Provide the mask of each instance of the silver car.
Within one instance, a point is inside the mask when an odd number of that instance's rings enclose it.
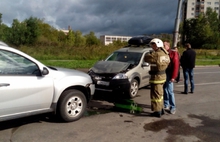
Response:
[[[30,56],[20,51],[3,44],[0,44],[0,121],[3,121],[37,114],[49,112],[53,112],[57,115],[64,121],[68,122],[77,120],[81,118],[84,114],[88,103],[91,99],[95,91],[95,87],[89,75],[83,72],[75,70],[69,69],[50,67],[46,66]]]
[[[117,94],[121,93],[121,96],[117,96],[120,97],[133,98],[137,96],[139,88],[149,85],[149,75],[150,65],[146,62],[144,60],[144,56],[149,53],[152,49],[150,47],[146,46],[127,46],[125,47],[115,51],[103,61],[99,61],[90,69],[88,73],[92,78],[95,84],[96,91],[99,92],[110,92],[113,94]]]

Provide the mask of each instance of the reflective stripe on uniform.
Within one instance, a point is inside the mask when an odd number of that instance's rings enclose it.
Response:
[[[156,64],[152,64],[150,65],[156,67],[158,65]]]
[[[150,80],[149,83],[158,84],[163,83],[167,80]]]
[[[159,99],[151,99],[152,102],[162,102],[163,100],[163,96]]]

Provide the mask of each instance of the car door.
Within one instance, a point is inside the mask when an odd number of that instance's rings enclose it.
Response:
[[[141,87],[145,86],[149,84],[149,80],[150,74],[149,76],[150,65],[146,66],[147,63],[144,61],[144,57],[146,53],[144,53],[141,59],[140,63],[142,64],[140,68],[139,69],[140,72],[139,72],[141,76],[141,82],[140,87]]]
[[[44,110],[50,108],[53,96],[53,82],[52,78],[46,76],[42,76],[39,68],[37,64],[26,58],[15,53],[4,50],[0,50],[0,117],[8,116],[17,115],[24,113]]]

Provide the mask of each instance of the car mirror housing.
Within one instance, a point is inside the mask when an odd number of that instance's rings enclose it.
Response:
[[[150,64],[146,62],[143,62],[142,67],[148,67]]]
[[[42,71],[42,75],[45,75],[49,74],[49,70],[48,69],[44,67]]]

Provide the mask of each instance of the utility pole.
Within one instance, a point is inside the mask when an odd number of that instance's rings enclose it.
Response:
[[[180,17],[181,13],[182,5],[185,0],[179,0],[178,5],[176,17],[175,23],[175,27],[173,35],[173,47],[177,47],[177,41],[179,33],[179,28],[180,22],[181,18],[180,20],[181,16]]]

